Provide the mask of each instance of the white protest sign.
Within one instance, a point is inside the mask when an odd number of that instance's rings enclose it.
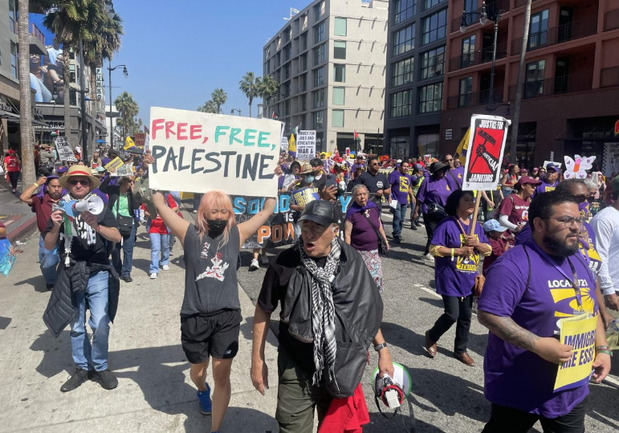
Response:
[[[76,162],[77,160],[71,147],[67,142],[63,136],[60,136],[55,139],[55,145],[58,155],[58,159],[62,161],[67,161]]]
[[[497,116],[474,114],[471,118],[469,139],[467,150],[462,190],[492,190],[496,189],[501,176],[501,167],[510,120]]]
[[[316,130],[301,130],[298,132],[296,144],[297,150],[297,159],[303,161],[308,161],[315,157],[316,151]]]
[[[281,135],[281,122],[269,119],[254,118],[207,113],[158,107],[152,107],[150,113],[150,146],[154,162],[151,167],[149,175],[150,188],[155,189],[203,193],[212,190],[218,189],[232,195],[271,197],[277,196],[277,180],[274,171],[278,161]]]
[[[116,169],[116,171],[110,173],[110,176],[115,177],[133,176],[133,165],[134,164],[130,163],[128,164],[124,164]]]
[[[280,150],[283,151],[288,151],[288,141],[287,137],[283,136],[280,139]]]

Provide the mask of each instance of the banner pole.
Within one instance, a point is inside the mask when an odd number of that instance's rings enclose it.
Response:
[[[469,235],[472,236],[475,234],[475,228],[478,217],[479,207],[480,207],[481,195],[481,191],[477,190],[476,193],[475,207],[474,210],[472,222],[470,227],[470,231]]]

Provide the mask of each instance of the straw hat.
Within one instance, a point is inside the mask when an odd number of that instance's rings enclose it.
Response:
[[[84,165],[80,164],[75,164],[70,167],[64,175],[59,178],[59,182],[63,188],[68,189],[68,184],[70,177],[88,177],[90,180],[91,191],[99,187],[100,183],[99,179],[93,175],[91,169]]]
[[[302,175],[305,174],[313,173],[315,169],[315,168],[311,166],[312,165],[307,162],[305,162],[301,165],[301,169],[299,173],[300,174]]]

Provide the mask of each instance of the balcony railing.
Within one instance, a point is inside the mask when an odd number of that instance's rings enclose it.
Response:
[[[454,32],[459,30],[461,25],[463,24],[467,27],[472,25],[478,23],[481,15],[481,8],[471,12],[466,11],[458,15],[452,20],[451,27],[451,31]],[[506,13],[510,8],[509,0],[497,0],[495,1],[486,1],[486,10],[488,17],[493,18],[499,13]],[[464,16],[464,21],[462,18]]]
[[[451,96],[447,98],[447,108],[450,109],[462,108],[471,106],[486,105],[490,104],[489,95],[489,90],[487,89],[479,92]],[[502,102],[503,96],[500,88],[495,88],[492,104],[498,104]]]
[[[590,78],[580,75],[564,75],[546,79],[526,82],[524,86],[523,98],[530,98],[570,93],[574,92],[590,90],[592,86]],[[510,86],[509,91],[509,100],[515,98],[516,86]]]
[[[597,30],[597,24],[596,20],[588,20],[586,21],[574,21],[539,32],[533,33],[529,35],[527,52],[537,49],[577,39],[595,34]],[[512,40],[512,55],[520,54],[522,42],[522,37]]]
[[[450,71],[453,71],[464,68],[489,62],[492,60],[492,47],[489,47],[477,52],[469,53],[450,58]],[[501,59],[507,56],[506,47],[506,43],[497,46],[496,60]]]

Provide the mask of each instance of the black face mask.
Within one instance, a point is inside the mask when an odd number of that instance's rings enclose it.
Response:
[[[220,235],[224,230],[226,226],[228,221],[223,219],[207,219],[207,220],[209,235],[212,239]]]

